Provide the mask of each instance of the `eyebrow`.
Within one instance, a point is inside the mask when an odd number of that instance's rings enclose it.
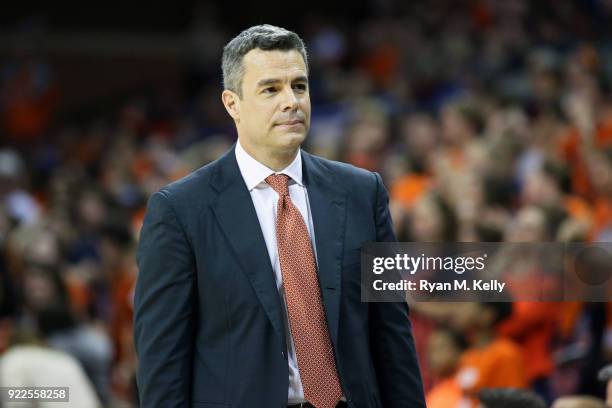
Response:
[[[282,80],[275,78],[270,78],[268,79],[263,79],[261,80],[257,83],[257,87],[262,87],[279,83]],[[305,75],[300,75],[292,80],[291,82],[294,83],[299,82],[303,82],[308,83],[308,79]]]

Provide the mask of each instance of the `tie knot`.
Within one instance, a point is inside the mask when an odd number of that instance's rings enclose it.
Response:
[[[288,195],[288,184],[289,176],[282,174],[275,174],[268,176],[265,180],[281,197]]]

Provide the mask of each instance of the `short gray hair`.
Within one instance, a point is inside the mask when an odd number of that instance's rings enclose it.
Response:
[[[242,83],[244,72],[243,57],[250,51],[254,49],[259,49],[267,51],[272,50],[297,50],[302,56],[307,69],[308,69],[307,54],[303,40],[295,33],[286,29],[268,24],[264,24],[251,27],[243,31],[231,40],[223,49],[222,62],[223,83],[224,89],[230,90],[242,97]]]

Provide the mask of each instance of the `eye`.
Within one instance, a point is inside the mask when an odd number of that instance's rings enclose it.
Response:
[[[267,87],[262,90],[263,93],[268,93],[268,94],[276,92],[276,88],[274,87]]]
[[[293,87],[295,89],[302,92],[306,91],[307,87],[307,85],[302,83],[300,84],[294,84]]]

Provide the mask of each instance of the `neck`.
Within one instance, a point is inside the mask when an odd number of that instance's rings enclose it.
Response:
[[[248,145],[240,141],[242,148],[253,158],[267,167],[275,171],[281,171],[292,163],[299,151],[299,145],[297,148],[278,151],[268,151],[255,149]]]

